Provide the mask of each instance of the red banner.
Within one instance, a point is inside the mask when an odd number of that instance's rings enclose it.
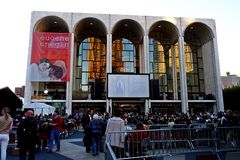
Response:
[[[69,33],[58,33],[38,32],[34,32],[33,34],[32,45],[31,61],[30,70],[31,68],[30,76],[30,80],[33,81],[69,81],[70,60],[71,38],[71,34]]]

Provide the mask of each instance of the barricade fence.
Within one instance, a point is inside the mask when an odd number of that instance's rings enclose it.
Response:
[[[121,160],[128,159],[156,159],[156,157],[160,157],[195,152],[210,152],[217,153],[221,151],[240,151],[240,126],[232,127],[216,127],[212,124],[193,124],[189,126],[183,125],[155,125],[149,126],[147,130],[134,130],[122,132],[109,132],[106,136],[106,154],[105,159],[108,160],[117,159]],[[118,142],[121,147],[115,147]]]
[[[214,133],[214,135],[218,141],[215,142],[217,151],[230,151],[235,150],[240,151],[240,126],[236,127],[219,127],[215,128]]]

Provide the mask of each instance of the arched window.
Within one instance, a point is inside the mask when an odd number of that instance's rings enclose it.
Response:
[[[152,99],[172,99],[173,93],[173,86],[172,67],[172,57],[171,50],[164,50],[164,46],[158,41],[150,37],[149,42],[149,64],[150,76],[151,82],[154,87],[151,89],[156,90],[157,95],[153,95]]]
[[[113,41],[112,50],[112,72],[115,73],[137,73],[139,70],[139,60],[138,55],[136,52],[136,50],[134,44],[129,40],[125,38],[121,38]]]
[[[204,76],[203,61],[202,54],[199,49],[199,46],[197,45],[191,45],[191,46],[187,43],[186,42],[184,47],[185,51],[185,67],[187,82],[188,94],[188,98],[191,99],[198,99],[199,97],[203,97],[205,94],[204,80]]]
[[[77,98],[80,99],[84,99],[88,98],[90,92],[92,95],[91,99],[92,98],[98,99],[102,99],[104,95],[103,95],[102,91],[104,90],[104,86],[106,78],[106,47],[104,43],[99,39],[95,37],[89,37],[85,39],[80,43],[76,59],[75,81],[74,90],[79,90],[80,92],[80,97]],[[96,97],[96,93],[100,93],[97,95]]]

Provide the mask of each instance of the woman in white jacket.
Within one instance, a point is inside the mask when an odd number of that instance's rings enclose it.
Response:
[[[124,148],[125,134],[126,128],[124,122],[124,120],[120,118],[121,116],[121,111],[118,110],[114,112],[114,116],[108,120],[107,126],[106,129],[106,140],[111,146],[117,158],[122,157],[124,157]],[[113,132],[115,133],[110,133]]]

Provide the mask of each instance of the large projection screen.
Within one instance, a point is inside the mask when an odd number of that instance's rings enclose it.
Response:
[[[140,75],[132,74],[108,74],[107,79],[108,77],[108,88],[107,92],[108,94],[108,98],[149,98],[149,74],[138,74]]]

